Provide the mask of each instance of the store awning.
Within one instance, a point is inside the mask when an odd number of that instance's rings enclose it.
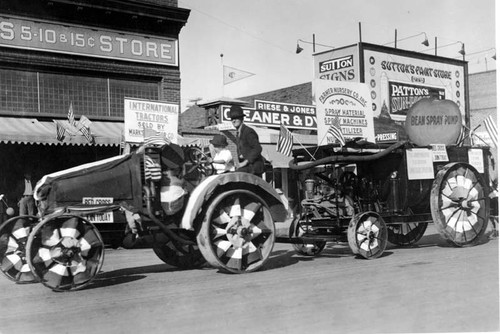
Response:
[[[97,121],[92,121],[91,128],[91,132],[94,137],[94,143],[90,143],[83,135],[79,134],[74,135],[66,134],[63,140],[57,140],[56,125],[52,120],[46,120],[40,121],[36,118],[30,117],[0,117],[0,143],[34,144],[51,145],[83,145],[106,146],[118,146],[120,145],[123,128],[123,122]]]

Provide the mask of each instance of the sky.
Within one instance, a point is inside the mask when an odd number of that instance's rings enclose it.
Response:
[[[179,58],[181,74],[181,112],[196,100],[208,101],[223,97],[235,99],[313,81],[313,34],[317,52],[359,43],[360,36],[363,42],[393,47],[397,35],[397,48],[434,55],[437,38],[437,55],[445,57],[463,59],[458,52],[464,43],[470,73],[496,69],[494,57],[496,53],[495,0],[351,0],[347,1],[331,0],[178,0],[179,7],[192,10],[179,36]],[[255,74],[246,78],[224,85],[222,81],[223,65]],[[298,39],[303,50],[300,54],[295,54]],[[429,41],[429,48],[421,44],[426,35]]]

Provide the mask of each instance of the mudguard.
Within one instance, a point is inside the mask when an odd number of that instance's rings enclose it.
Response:
[[[265,200],[269,208],[274,222],[281,222],[285,220],[287,216],[287,211],[284,206],[279,195],[270,184],[266,182],[261,178],[249,173],[236,172],[218,175],[214,175],[207,178],[198,185],[191,194],[184,214],[181,223],[181,228],[189,230],[194,229],[194,222],[196,218],[203,210],[204,206],[214,193],[218,193],[222,191],[236,188],[241,189],[249,189],[254,191]]]

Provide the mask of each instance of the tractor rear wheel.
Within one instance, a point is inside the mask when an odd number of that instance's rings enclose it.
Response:
[[[201,253],[197,244],[184,244],[179,241],[173,240],[163,233],[155,233],[153,236],[154,239],[152,247],[155,254],[165,263],[178,268],[185,269],[196,269],[202,267],[206,262]],[[185,234],[183,237],[187,237]],[[192,240],[195,240],[194,236]]]
[[[406,223],[404,224],[395,224],[387,226],[388,234],[388,241],[395,245],[402,246],[409,246],[414,244],[420,240],[424,234],[426,230],[428,223]]]
[[[246,273],[255,271],[262,267],[267,260],[273,248],[275,235],[274,223],[269,209],[263,199],[248,190],[242,189],[238,189],[220,193],[208,206],[199,232],[197,236],[197,241],[201,252],[209,264],[224,271],[232,273]]]
[[[438,172],[432,186],[430,197],[431,213],[435,224],[438,231],[442,237],[457,246],[463,246],[474,245],[478,243],[484,233],[489,221],[489,204],[488,187],[484,180],[474,167],[466,163],[457,162],[459,163],[450,163]]]

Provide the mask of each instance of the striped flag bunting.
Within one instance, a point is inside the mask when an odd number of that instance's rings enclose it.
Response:
[[[340,121],[338,117],[336,117],[333,121],[328,130],[327,129],[327,134],[331,135],[332,136],[337,140],[339,141],[341,146],[344,146],[345,144],[345,139],[341,130],[340,123]]]
[[[147,146],[152,146],[156,145],[161,146],[168,144],[170,144],[170,141],[166,138],[166,134],[161,132],[149,129],[144,129],[144,144]]]
[[[152,181],[156,181],[160,180],[162,176],[161,171],[161,166],[157,163],[150,157],[146,155],[145,154],[144,163],[145,161],[144,167],[145,165],[145,178],[146,180],[151,179]]]
[[[498,130],[497,125],[493,119],[493,118],[490,114],[483,122],[488,133],[495,147],[498,147]]]
[[[291,132],[284,126],[280,124],[280,129],[279,138],[277,144],[277,151],[287,156],[290,156],[292,152],[293,142],[293,136]]]

